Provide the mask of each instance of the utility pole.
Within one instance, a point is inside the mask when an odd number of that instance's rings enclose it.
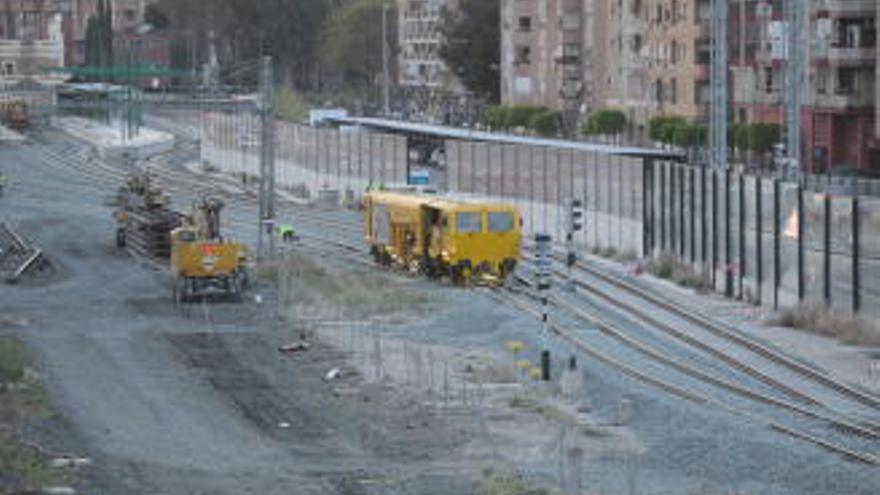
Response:
[[[550,353],[548,348],[549,332],[549,321],[548,310],[549,300],[547,294],[551,287],[550,283],[550,279],[552,271],[552,237],[545,234],[535,234],[536,285],[537,291],[541,298],[542,321],[541,336],[542,343],[541,358],[541,379],[545,381],[550,381]]]
[[[784,90],[785,98],[785,130],[787,166],[799,174],[801,170],[801,118],[800,111],[802,66],[800,41],[799,37],[803,8],[803,0],[785,0],[784,8],[785,24],[785,52],[786,65]]]
[[[383,109],[384,117],[390,116],[390,97],[389,93],[390,77],[390,48],[388,42],[388,28],[387,15],[389,8],[387,1],[383,1],[382,8],[382,52],[383,74]]]
[[[711,97],[710,118],[710,131],[711,165],[720,168],[728,168],[728,162],[728,11],[728,0],[711,0],[711,55],[710,90]]]
[[[274,113],[274,98],[272,57],[266,55],[262,60],[260,76],[260,97],[257,103],[261,126],[260,155],[259,217],[257,255],[259,260],[265,259],[263,235],[268,235],[268,259],[272,259],[274,255],[275,194]]]

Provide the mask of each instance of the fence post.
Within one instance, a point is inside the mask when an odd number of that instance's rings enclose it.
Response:
[[[669,250],[675,255],[679,241],[677,238],[677,217],[676,206],[678,197],[677,196],[677,168],[674,163],[670,163],[669,168],[669,236],[670,234]]]
[[[486,191],[485,193],[487,197],[491,195],[492,187],[491,189],[492,175],[492,147],[491,143],[486,143],[486,160],[485,164],[486,168]]]
[[[654,160],[650,158],[644,158],[642,165],[643,169],[642,176],[642,197],[643,239],[643,256],[647,257],[651,255],[653,251],[653,234],[654,230],[653,219],[653,176],[652,171]]]
[[[738,298],[742,300],[744,293],[744,279],[747,266],[746,252],[745,219],[745,212],[746,208],[745,201],[745,182],[744,175],[740,172],[738,175],[738,185],[739,189],[738,193],[739,209],[738,207],[739,240],[739,262],[738,269],[739,287]]]
[[[824,250],[823,265],[823,276],[824,280],[823,291],[824,301],[827,307],[831,307],[831,255],[831,215],[832,199],[829,194],[825,194],[823,200],[823,218],[824,224],[823,228],[824,232],[823,246]]]
[[[684,165],[679,164],[677,167],[678,178],[679,198],[679,256],[681,260],[685,260],[686,246],[686,233],[685,210],[685,198],[686,194],[685,179],[685,170]]]
[[[852,224],[851,228],[852,232],[852,277],[853,281],[852,296],[852,307],[853,313],[859,313],[861,305],[860,280],[860,213],[858,196],[853,196],[852,201]]]
[[[759,176],[755,176],[755,185],[756,195],[755,200],[756,242],[756,268],[757,290],[757,298],[759,306],[763,304],[763,217],[763,193],[762,180]]]
[[[666,168],[667,168],[665,163],[660,165],[660,209],[660,216],[659,214],[660,225],[661,251],[666,251]]]
[[[717,209],[718,198],[717,171],[713,167],[712,172],[712,192],[711,196],[712,200],[712,220],[711,224],[712,252],[712,276],[713,288],[717,287],[717,278],[718,248],[718,225],[717,227],[718,215]]]
[[[780,219],[781,215],[780,194],[780,184],[779,179],[774,179],[773,184],[773,196],[774,200],[773,211],[773,249],[774,253],[773,272],[773,306],[774,310],[778,310],[779,306],[779,292],[781,272],[780,265],[781,256],[780,255]]]
[[[690,261],[692,265],[696,262],[696,201],[695,176],[696,174],[693,166],[689,166],[688,169],[690,194],[689,195],[689,202],[690,226],[689,224],[690,234],[689,244],[690,250]]]
[[[548,232],[548,213],[547,202],[549,194],[548,187],[548,172],[549,168],[548,161],[548,147],[544,145],[542,156],[543,167],[542,188],[542,232]]]
[[[706,204],[706,172],[707,168],[704,163],[700,168],[701,183],[700,190],[700,195],[701,199],[700,203],[701,239],[701,259],[704,272],[707,259],[707,250],[708,246],[707,242],[706,215],[707,209]]]
[[[797,265],[798,301],[803,302],[805,296],[804,279],[804,254],[803,231],[804,217],[803,194],[803,188],[801,184],[798,184],[797,195]]]
[[[732,258],[731,239],[731,220],[730,216],[731,202],[730,194],[731,172],[727,167],[724,174],[724,200],[725,206],[724,210],[725,224],[725,270],[725,295],[729,298],[733,297],[734,282],[731,271]]]

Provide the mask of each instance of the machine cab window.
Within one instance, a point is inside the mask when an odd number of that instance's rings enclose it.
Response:
[[[498,233],[502,233],[511,232],[514,228],[514,216],[512,212],[488,212],[488,228],[489,232]]]
[[[482,232],[482,216],[480,212],[458,212],[456,215],[456,229],[458,233],[478,233]]]

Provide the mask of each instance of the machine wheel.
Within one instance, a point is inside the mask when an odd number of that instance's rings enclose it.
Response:
[[[118,248],[122,248],[126,247],[126,234],[124,229],[121,228],[116,230],[116,245]]]

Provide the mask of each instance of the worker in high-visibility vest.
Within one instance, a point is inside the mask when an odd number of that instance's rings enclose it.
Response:
[[[284,242],[290,242],[294,240],[295,236],[295,230],[293,226],[289,224],[280,224],[276,229],[276,231],[281,237]]]

